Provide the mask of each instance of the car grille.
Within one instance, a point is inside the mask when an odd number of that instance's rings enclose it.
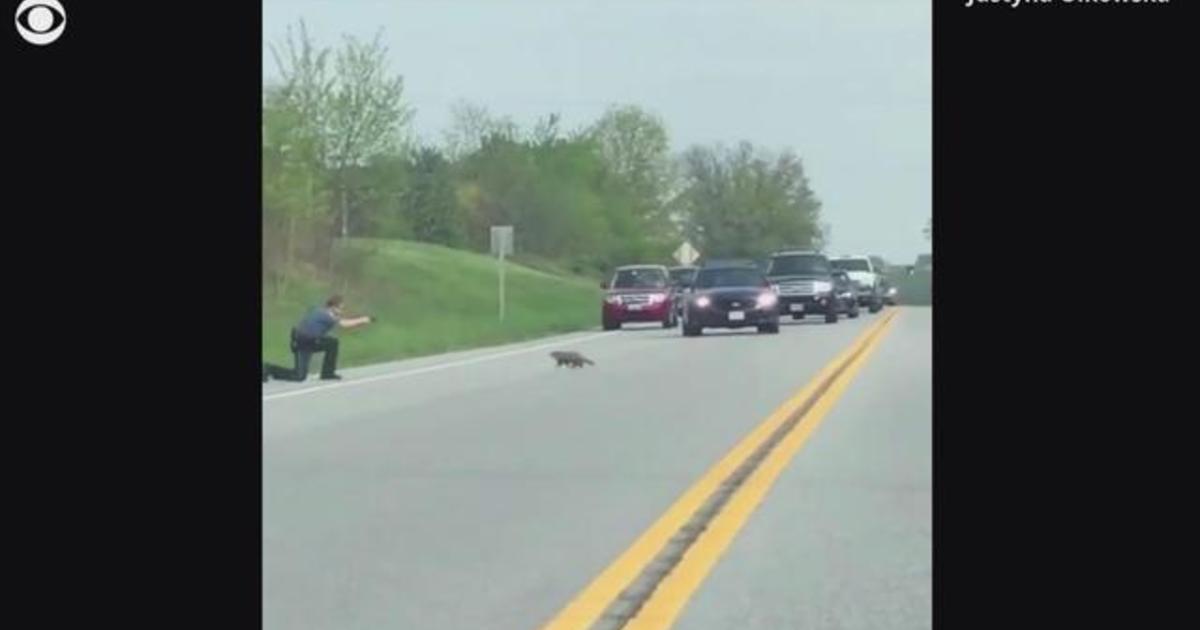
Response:
[[[650,303],[650,296],[646,294],[631,294],[621,296],[622,303],[626,305],[646,305]]]
[[[815,293],[813,281],[793,281],[779,284],[779,294],[785,296],[810,295]]]
[[[755,308],[756,304],[755,299],[743,298],[721,298],[716,301],[718,307],[723,310],[746,310]]]

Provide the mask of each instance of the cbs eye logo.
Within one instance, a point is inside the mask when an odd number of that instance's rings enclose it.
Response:
[[[66,15],[65,10],[59,0],[25,0],[18,6],[15,17],[15,23],[18,33],[28,42],[37,45],[47,45],[57,40],[65,29]]]

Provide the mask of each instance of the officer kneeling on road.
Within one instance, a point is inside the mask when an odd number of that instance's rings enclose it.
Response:
[[[263,365],[263,383],[267,382],[269,378],[287,381],[303,382],[307,377],[311,358],[314,353],[320,352],[324,353],[321,374],[321,380],[341,380],[336,371],[338,348],[338,340],[327,335],[335,327],[352,328],[371,323],[373,318],[366,316],[354,318],[342,318],[342,296],[334,295],[328,299],[323,307],[316,307],[310,310],[291,332],[291,347],[294,357],[294,365],[291,369],[268,363]]]

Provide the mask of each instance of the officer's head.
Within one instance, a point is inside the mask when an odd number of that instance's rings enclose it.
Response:
[[[343,296],[336,294],[329,297],[326,302],[326,307],[334,313],[340,315],[343,303]]]

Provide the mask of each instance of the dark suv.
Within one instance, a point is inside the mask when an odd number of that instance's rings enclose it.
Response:
[[[661,265],[631,265],[618,268],[610,283],[601,284],[607,290],[602,307],[602,326],[604,330],[614,330],[629,322],[660,322],[664,328],[674,328],[678,321],[674,303],[675,292],[671,285],[667,268]]]
[[[823,315],[827,323],[836,323],[839,318],[839,311],[832,266],[826,256],[818,252],[800,251],[786,251],[771,255],[766,274],[778,294],[780,313],[791,315],[793,319],[802,319],[808,314]]]

